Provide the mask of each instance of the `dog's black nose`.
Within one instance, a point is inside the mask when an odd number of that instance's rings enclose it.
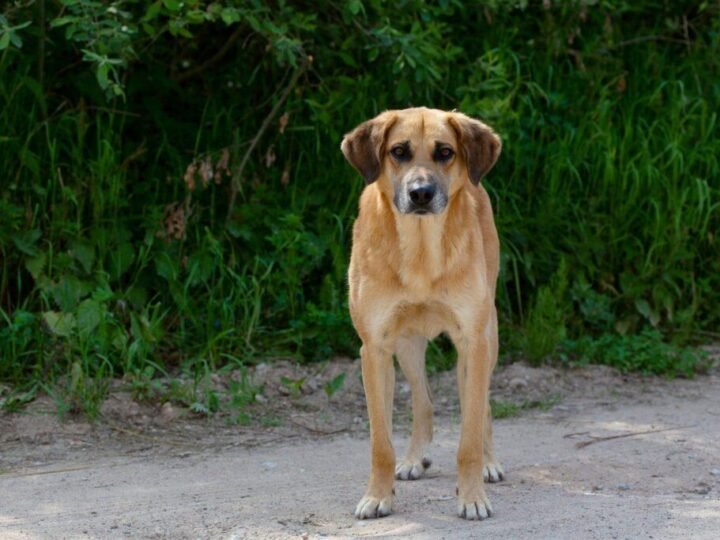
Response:
[[[412,202],[418,207],[427,206],[432,200],[436,192],[436,186],[433,184],[417,184],[409,190],[409,195]]]

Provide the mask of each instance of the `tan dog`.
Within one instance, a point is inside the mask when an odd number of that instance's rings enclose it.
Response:
[[[423,455],[432,438],[432,404],[425,369],[425,353],[428,340],[446,331],[458,351],[458,382],[462,418],[458,460],[458,515],[469,520],[483,519],[493,513],[482,482],[502,480],[503,470],[493,455],[491,417],[488,393],[490,376],[498,355],[497,316],[494,302],[499,263],[499,243],[488,194],[478,182],[494,165],[501,151],[501,140],[488,126],[463,114],[422,108],[384,112],[345,135],[341,148],[346,158],[364,177],[367,185],[361,196],[359,214],[353,228],[353,246],[349,270],[350,312],[361,341],[362,372],[370,423],[372,463],[368,489],[354,511],[358,519],[386,516],[392,512],[394,479],[418,479],[431,462]],[[411,386],[413,419],[411,441],[405,456],[397,465],[391,439],[394,381],[393,352]]]

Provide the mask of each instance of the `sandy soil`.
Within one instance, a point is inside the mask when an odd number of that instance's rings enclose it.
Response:
[[[356,521],[351,512],[364,490],[369,464],[366,416],[357,362],[340,359],[320,367],[305,368],[282,362],[258,367],[250,374],[261,392],[247,425],[228,425],[231,416],[221,414],[209,420],[196,417],[171,404],[135,402],[119,383],[103,408],[103,419],[93,424],[77,419],[58,420],[51,398],[39,398],[21,413],[0,415],[0,539],[53,538],[311,538],[318,537],[507,538],[720,538],[720,375],[716,372],[689,381],[623,376],[603,366],[565,370],[549,368],[533,369],[520,362],[498,370],[493,383],[493,399],[520,404],[535,403],[515,417],[496,421],[496,448],[508,474],[507,481],[487,487],[496,514],[484,522],[465,522],[455,516],[455,454],[458,438],[458,409],[454,373],[439,374],[431,379],[437,408],[435,440],[430,453],[434,463],[423,480],[397,483],[394,515],[380,520]],[[408,385],[398,380],[395,445],[400,453],[408,443]],[[346,373],[345,384],[329,400],[322,387],[340,373]],[[281,379],[305,380],[294,396]],[[229,383],[220,377],[214,382],[220,390]]]

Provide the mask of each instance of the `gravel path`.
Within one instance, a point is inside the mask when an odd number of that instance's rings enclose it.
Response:
[[[66,452],[59,458],[12,465],[0,469],[0,539],[61,538],[279,538],[350,537],[469,538],[636,539],[720,539],[720,377],[708,376],[654,388],[640,381],[636,392],[605,392],[604,397],[570,396],[548,411],[530,410],[518,417],[497,421],[495,446],[509,476],[505,482],[487,487],[496,515],[483,522],[465,522],[455,517],[455,452],[458,438],[457,417],[439,417],[431,455],[434,461],[425,479],[398,484],[394,515],[380,520],[356,522],[351,512],[363,492],[369,465],[367,435],[352,433],[331,437],[298,439],[249,449],[230,445],[167,447],[151,442],[140,448],[85,448],[82,453]],[[396,449],[403,450],[408,436],[404,431],[396,436]]]

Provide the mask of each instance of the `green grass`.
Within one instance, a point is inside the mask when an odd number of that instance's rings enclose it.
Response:
[[[0,381],[12,384],[20,397],[43,383],[67,409],[96,413],[109,377],[125,377],[139,394],[155,395],[152,379],[163,373],[181,374],[196,382],[185,402],[199,411],[212,412],[220,399],[203,382],[212,371],[278,355],[310,362],[357,351],[358,343],[348,317],[345,280],[351,228],[362,183],[337,149],[343,132],[385,108],[425,104],[481,116],[504,138],[503,156],[485,181],[492,197],[503,250],[498,296],[503,351],[520,351],[536,363],[557,356],[568,341],[580,343],[572,358],[600,359],[602,347],[628,353],[644,350],[642,363],[607,354],[611,365],[655,373],[689,374],[698,363],[672,360],[701,339],[716,338],[720,317],[720,135],[717,113],[720,108],[720,16],[715,6],[651,2],[516,7],[514,2],[490,2],[485,10],[417,1],[401,13],[379,5],[333,4],[309,14],[289,4],[274,12],[257,6],[225,26],[216,20],[198,22],[186,4],[178,15],[163,11],[150,17],[145,3],[127,1],[127,21],[90,9],[72,24],[86,30],[103,20],[113,39],[82,41],[93,32],[67,37],[62,28],[50,28],[41,72],[36,27],[25,29],[23,49],[8,47],[0,51]],[[177,82],[184,61],[201,66],[209,50],[219,50],[236,29],[244,30],[247,41],[198,76]],[[307,53],[315,58],[264,133],[257,132]],[[119,61],[107,75],[116,82],[100,88],[97,60],[80,63],[83,48]],[[441,340],[430,349],[430,370],[448,369],[455,360],[449,343]],[[36,19],[31,7],[13,7],[4,13],[13,25]],[[640,344],[648,329],[674,352]],[[170,21],[187,21],[191,39],[171,29]],[[140,29],[128,38],[120,24]],[[140,20],[160,33],[148,36]],[[554,278],[565,263],[565,281]],[[111,97],[116,83],[125,97]],[[245,161],[252,139],[260,141]]]
[[[523,411],[535,409],[543,411],[547,411],[560,402],[560,399],[557,395],[546,399],[530,401],[526,400],[520,403],[515,403],[510,401],[498,400],[491,400],[491,405],[492,415],[494,419],[512,418],[520,415]]]

